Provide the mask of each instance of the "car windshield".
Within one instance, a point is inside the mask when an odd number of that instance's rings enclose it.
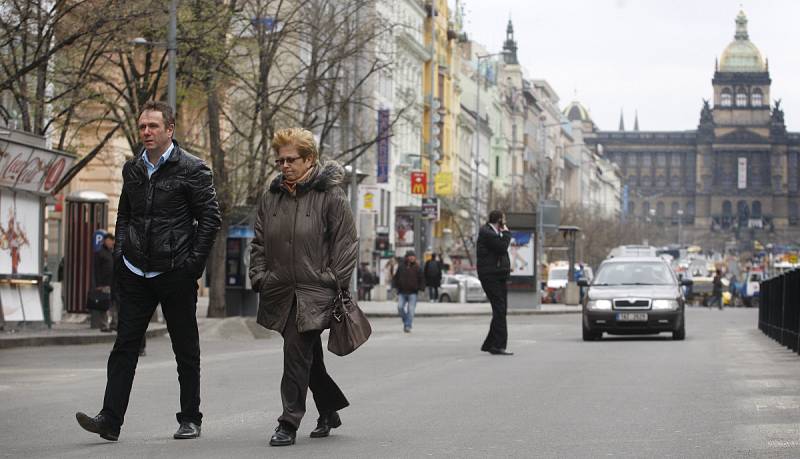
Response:
[[[568,270],[565,268],[555,268],[550,270],[549,275],[549,280],[567,280],[568,274]]]
[[[602,265],[594,281],[594,285],[675,285],[675,280],[667,265],[660,262],[617,262]]]

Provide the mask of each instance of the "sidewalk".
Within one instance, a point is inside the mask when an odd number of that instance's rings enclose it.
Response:
[[[49,330],[42,324],[24,324],[12,330],[7,329],[0,332],[0,349],[31,346],[91,344],[102,343],[112,343],[116,337],[116,333],[103,333],[96,329],[90,329],[87,321],[81,321],[82,315],[74,315],[80,322],[64,322],[56,324]],[[198,297],[197,314],[201,335],[208,334],[216,337],[227,338],[240,334],[242,330],[250,329],[251,334],[257,338],[267,337],[268,333],[253,325],[255,320],[244,320],[238,316],[220,319],[207,319],[208,297]],[[491,308],[489,303],[433,303],[422,301],[417,303],[415,318],[439,317],[491,316]],[[561,304],[543,304],[539,310],[533,307],[510,307],[507,315],[573,314],[582,312],[580,306],[568,306]],[[396,301],[363,301],[358,304],[369,318],[398,318]],[[166,324],[153,322],[148,326],[147,337],[163,336],[167,333]]]
[[[48,329],[42,323],[30,324],[25,324],[14,329],[0,331],[0,349],[19,347],[57,345],[73,345],[102,343],[106,342],[111,343],[116,339],[116,332],[102,332],[97,329],[91,329],[87,323],[54,323],[52,328]],[[148,328],[146,336],[149,338],[163,335],[167,333],[166,325],[162,323],[151,323]]]

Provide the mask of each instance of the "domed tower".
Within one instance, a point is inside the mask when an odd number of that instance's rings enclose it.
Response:
[[[747,27],[748,19],[741,10],[735,19],[736,27],[734,39],[724,50],[719,61],[712,81],[714,93],[714,121],[717,126],[768,126],[770,119],[770,78],[767,63],[758,48],[750,41]]]

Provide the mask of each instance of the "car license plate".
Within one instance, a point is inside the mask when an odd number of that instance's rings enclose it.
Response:
[[[616,317],[617,321],[626,321],[630,322],[647,321],[648,319],[648,313],[630,312],[624,312],[622,313],[617,313]]]

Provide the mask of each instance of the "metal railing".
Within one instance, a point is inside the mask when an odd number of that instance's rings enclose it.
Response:
[[[800,353],[800,270],[797,269],[761,282],[760,287],[759,312],[758,327],[765,334],[795,352]]]

